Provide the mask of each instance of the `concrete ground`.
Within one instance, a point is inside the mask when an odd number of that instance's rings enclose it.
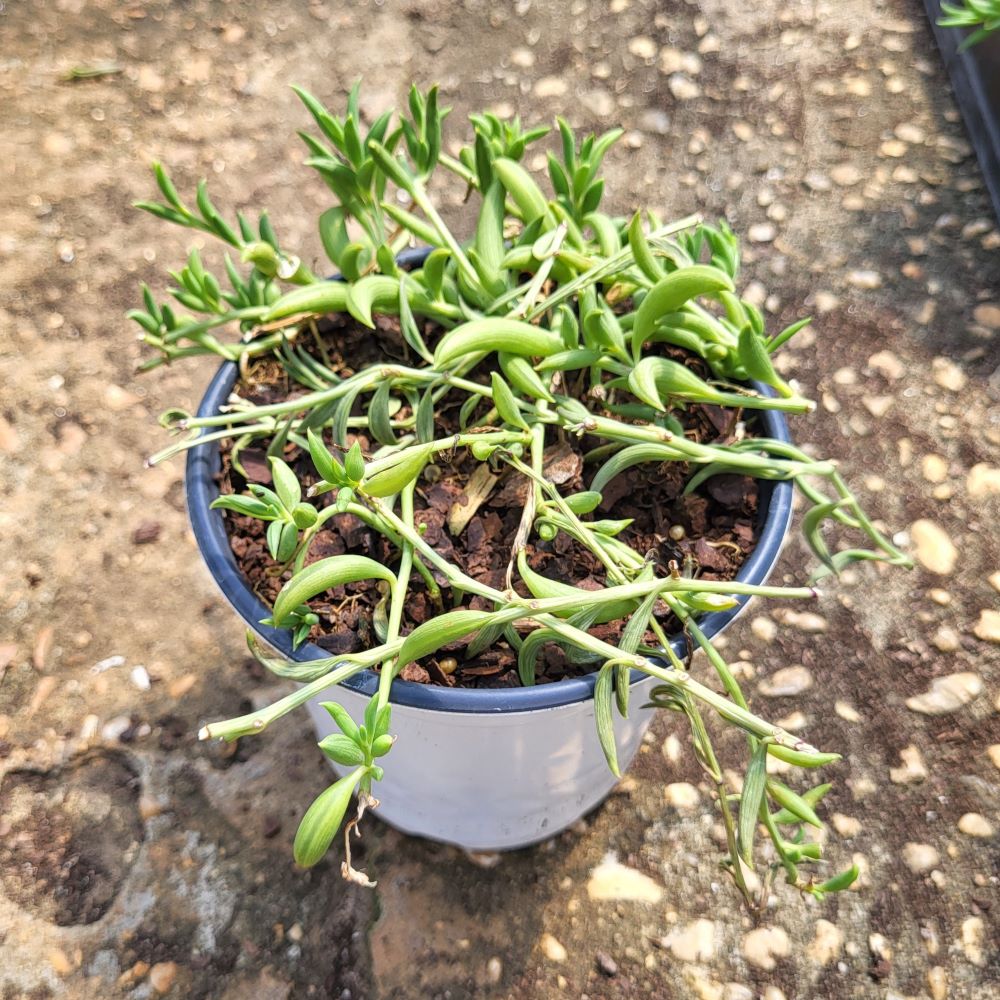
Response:
[[[1000,236],[925,21],[916,0],[630,2],[438,0],[281,4],[203,1],[137,4],[60,0],[0,5],[0,121],[6,171],[0,195],[0,498],[0,995],[4,998],[551,998],[988,998],[1000,990],[998,863],[1000,816],[1000,546],[996,537],[1000,497]],[[319,259],[312,219],[326,201],[293,133],[307,121],[288,85],[297,82],[334,104],[360,75],[370,110],[398,100],[409,82],[441,82],[457,136],[465,113],[487,106],[537,119],[563,113],[579,126],[628,129],[608,163],[613,208],[648,202],[669,215],[724,214],[750,239],[744,275],[776,324],[812,312],[817,323],[790,352],[796,376],[822,401],[817,415],[796,421],[797,438],[838,459],[876,516],[908,536],[920,563],[911,574],[860,569],[828,594],[811,618],[762,605],[728,639],[759,709],[846,753],[828,802],[830,857],[863,867],[858,890],[818,905],[785,893],[755,926],[716,867],[718,833],[705,786],[673,718],[660,717],[631,774],[604,807],[556,840],[481,868],[455,851],[369,824],[361,858],[379,888],[346,886],[331,862],[302,875],[291,866],[290,844],[300,812],[329,777],[303,717],[228,749],[196,742],[198,726],[281,693],[246,657],[242,630],[203,570],[185,524],[180,463],[144,472],[141,459],[165,441],[154,417],[170,404],[193,408],[214,367],[208,360],[134,376],[141,353],[124,315],[142,279],[163,291],[165,269],[181,262],[190,237],[129,208],[153,192],[148,161],[168,162],[184,191],[205,175],[222,207],[268,206],[284,243]],[[764,680],[798,665],[796,712]],[[621,898],[625,879],[607,857],[645,877],[646,902]],[[70,69],[110,63],[121,72],[68,83]],[[805,550],[793,541],[781,568],[799,574]]]

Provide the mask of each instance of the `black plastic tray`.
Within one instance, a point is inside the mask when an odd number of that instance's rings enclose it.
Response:
[[[924,0],[934,34],[951,79],[953,90],[973,146],[976,152],[998,219],[1000,219],[1000,32],[961,52],[957,51],[967,33],[964,29],[940,27],[936,23],[941,14],[940,0]]]

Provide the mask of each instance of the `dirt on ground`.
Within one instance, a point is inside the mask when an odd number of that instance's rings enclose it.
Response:
[[[584,998],[839,1000],[844,997],[985,1000],[1000,989],[998,862],[1000,819],[1000,350],[1000,235],[924,17],[916,0],[642,2],[554,0],[265,4],[206,2],[130,4],[58,0],[0,5],[0,116],[7,168],[0,196],[0,385],[0,997],[7,998]],[[575,126],[628,130],[607,159],[611,208],[624,213],[645,202],[669,216],[725,216],[748,238],[743,279],[775,328],[805,313],[816,321],[787,351],[789,369],[821,406],[792,425],[799,442],[837,459],[873,514],[917,555],[914,572],[859,567],[808,609],[758,603],[725,638],[754,708],[845,756],[826,801],[828,857],[863,870],[856,889],[819,905],[778,889],[778,903],[754,923],[717,867],[720,832],[701,773],[673,716],[658,717],[630,773],[604,807],[543,846],[477,862],[450,848],[405,837],[373,820],[358,851],[377,889],[345,885],[333,860],[303,874],[292,867],[290,845],[299,816],[329,776],[303,718],[229,747],[197,742],[198,726],[270,702],[286,690],[248,660],[242,630],[200,563],[184,516],[181,462],[144,470],[141,459],[165,444],[155,416],[171,405],[193,410],[215,366],[208,359],[134,375],[142,352],[124,315],[145,280],[163,295],[166,271],[183,261],[191,238],[129,207],[154,193],[149,161],[169,163],[183,192],[204,176],[226,210],[268,207],[282,242],[321,267],[314,217],[328,202],[293,133],[308,124],[290,83],[336,104],[360,76],[366,113],[400,101],[410,81],[440,82],[457,138],[466,113],[486,106],[534,120],[565,114]],[[801,580],[807,549],[793,537],[776,575]],[[723,750],[742,767],[740,741],[722,739]],[[640,873],[646,902],[626,897]],[[446,214],[461,232],[458,198]]]

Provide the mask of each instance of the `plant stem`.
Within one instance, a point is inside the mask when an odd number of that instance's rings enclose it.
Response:
[[[402,646],[401,639],[368,652],[342,664],[316,680],[304,685],[294,692],[267,707],[240,717],[206,725],[199,732],[199,740],[219,738],[229,741],[245,736],[258,734],[266,729],[270,724],[329,688],[364,670],[379,658],[392,655]],[[377,652],[378,658],[372,658]]]
[[[387,632],[387,642],[392,642],[398,638],[404,610],[414,555],[413,544],[403,538],[400,563],[391,592],[390,609]],[[395,664],[394,659],[390,658],[383,661],[379,680],[378,699],[379,710],[388,703],[391,685],[396,672],[396,667],[402,667],[406,664]],[[416,481],[405,486],[400,495],[402,519],[409,527],[413,528],[413,503]]]

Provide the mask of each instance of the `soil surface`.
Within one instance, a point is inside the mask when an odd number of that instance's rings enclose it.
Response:
[[[631,522],[615,537],[652,561],[660,577],[680,568],[701,579],[733,579],[754,547],[758,486],[754,479],[733,475],[715,476],[689,496],[683,490],[693,471],[686,462],[629,468],[607,484],[596,512],[582,520],[623,519]],[[486,466],[464,448],[438,455],[423,471],[414,498],[414,523],[426,541],[468,576],[503,591],[530,484],[526,476],[500,461]],[[332,654],[353,653],[379,644],[374,623],[385,602],[375,580],[332,588],[309,603],[320,619],[308,638]],[[390,357],[414,365],[394,318],[378,316],[374,332],[348,317],[332,317],[319,323],[311,348],[338,377],[345,377]],[[438,653],[402,667],[401,676],[406,681],[465,687],[518,687],[517,651],[502,639],[481,652],[469,653],[465,639],[444,645]],[[268,523],[228,510],[224,515],[232,551],[252,590],[270,607],[291,574],[272,559],[265,540]],[[533,533],[526,550],[530,568],[553,580],[593,591],[607,585],[603,564],[588,550],[563,533],[546,542]],[[303,565],[345,554],[364,556],[390,566],[398,562],[399,550],[352,513],[331,516],[311,540]],[[606,442],[589,436],[578,438],[550,429],[546,438],[542,473],[565,497],[586,489],[601,462],[588,462],[588,453]],[[484,598],[454,594],[445,576],[434,567],[437,596],[415,572],[407,591],[400,634],[405,634],[458,601],[478,610],[492,607]],[[222,441],[221,493],[244,494],[248,483],[272,485],[268,439],[234,451],[235,440]],[[742,412],[696,405],[671,410],[688,439],[713,446],[731,443]],[[260,406],[283,401],[303,393],[272,360],[253,364],[235,389],[241,398]],[[536,665],[535,683],[547,683],[592,671],[595,666],[553,643],[544,645]],[[442,397],[435,420],[434,438],[447,439],[486,416],[489,407],[482,403],[463,426],[461,414],[467,395],[458,391]],[[281,453],[306,490],[320,481],[307,451],[288,444]],[[681,625],[664,604],[653,610],[668,636],[680,633]],[[358,444],[367,461],[379,445],[365,434],[348,433],[344,446]],[[612,643],[621,635],[623,621],[594,626],[588,631]],[[702,361],[674,349],[678,362],[688,364],[703,378],[711,375]],[[467,375],[473,381],[488,383],[488,361]],[[315,498],[320,511],[334,502],[335,492]],[[356,401],[351,414],[361,415],[368,396]],[[657,635],[649,630],[643,641],[659,647]],[[405,402],[395,418],[413,416]],[[748,413],[745,426],[751,435],[755,418]],[[517,579],[522,596],[532,596]],[[434,349],[432,333],[424,339]]]
[[[511,5],[451,0],[262,5],[220,0],[138,4],[57,0],[0,7],[0,120],[10,168],[0,194],[5,295],[0,298],[0,574],[0,994],[2,998],[523,998],[841,1000],[845,997],[988,1000],[1000,989],[997,835],[1000,824],[1000,576],[1000,351],[1000,234],[917,0],[766,1],[528,0]],[[124,315],[144,279],[161,295],[192,240],[129,207],[154,192],[148,161],[166,161],[184,193],[204,176],[225,212],[267,206],[283,244],[322,267],[313,218],[328,201],[291,134],[308,122],[288,84],[299,83],[333,104],[362,75],[366,112],[402,98],[410,81],[440,81],[456,135],[466,112],[486,106],[534,119],[566,114],[575,125],[628,130],[607,161],[612,210],[650,203],[665,216],[724,215],[748,238],[743,280],[776,328],[806,313],[816,321],[787,351],[788,370],[821,407],[792,425],[798,441],[837,460],[868,506],[919,558],[912,574],[861,566],[808,607],[759,602],[725,639],[754,708],[846,757],[829,774],[827,856],[863,868],[857,889],[820,905],[785,893],[755,926],[716,867],[720,833],[701,772],[673,715],[659,717],[619,793],[571,830],[534,849],[475,861],[449,848],[403,837],[372,818],[358,849],[375,891],[342,883],[336,861],[297,873],[289,849],[299,817],[330,776],[302,717],[229,747],[198,743],[198,726],[268,703],[288,690],[248,663],[242,630],[200,563],[184,517],[180,461],[144,471],[141,458],[165,444],[154,417],[170,405],[193,410],[216,365],[208,359],[134,376],[142,352]],[[801,580],[809,556],[793,537],[776,577]],[[608,857],[643,876],[646,902],[634,900]],[[447,193],[446,215],[462,233],[461,192]],[[115,72],[67,83],[69,70],[109,66]],[[744,765],[741,741],[721,739],[727,762]]]

